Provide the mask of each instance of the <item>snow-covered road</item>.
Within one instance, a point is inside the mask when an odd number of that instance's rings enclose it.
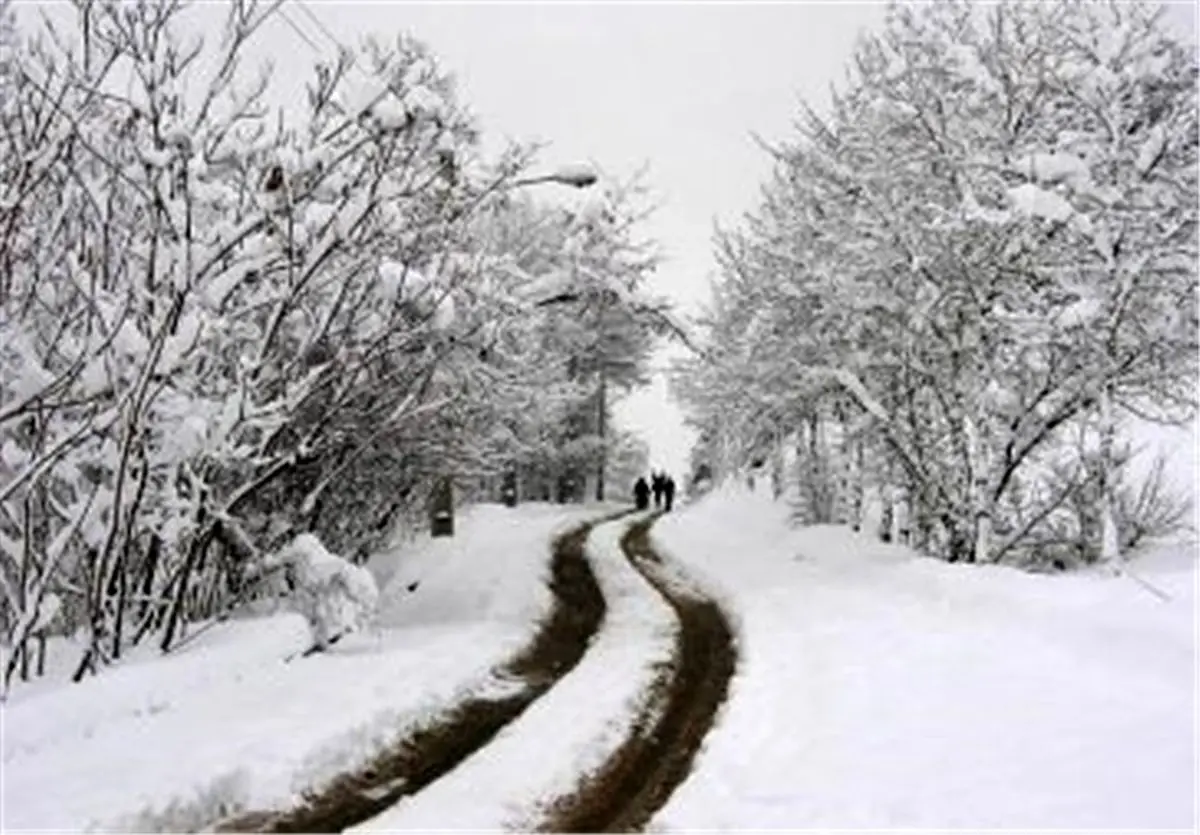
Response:
[[[736,665],[736,649],[728,616],[674,564],[666,562],[648,540],[654,517],[630,524],[619,543],[626,557],[660,597],[671,607],[678,624],[671,663],[660,671],[635,729],[599,770],[587,775],[577,791],[555,803],[553,814],[539,826],[540,830],[579,832],[608,831],[640,831],[690,773],[695,757],[725,700]]]
[[[587,553],[607,606],[601,629],[578,666],[487,745],[444,778],[356,829],[364,831],[455,829],[462,830],[530,829],[539,824],[557,800],[575,793],[585,776],[600,770],[630,735],[662,670],[671,660],[677,623],[671,610],[630,565],[619,547],[627,522],[616,522],[595,528],[587,543]]]

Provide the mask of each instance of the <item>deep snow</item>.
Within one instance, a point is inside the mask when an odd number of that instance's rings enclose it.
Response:
[[[214,628],[166,659],[145,653],[76,686],[45,681],[15,692],[0,712],[3,727],[3,830],[38,829],[180,830],[201,827],[232,811],[281,807],[296,799],[300,792],[364,761],[405,730],[430,719],[459,698],[510,686],[491,677],[491,668],[527,642],[551,600],[547,586],[550,538],[582,519],[597,516],[607,508],[525,504],[516,509],[482,505],[461,514],[457,537],[404,544],[375,557],[369,564],[383,587],[378,635],[352,635],[327,653],[284,664],[283,659],[306,647],[309,639],[303,618],[287,614],[233,621]]]
[[[651,824],[664,829],[827,828],[1192,828],[1195,778],[1195,544],[1164,547],[1132,563],[1137,574],[1171,596],[1165,603],[1131,580],[1097,573],[1037,577],[1007,568],[950,565],[834,527],[791,529],[784,502],[729,488],[662,520],[653,530],[654,542],[701,576],[735,614],[742,653],[729,700],[698,761],[698,768]]]

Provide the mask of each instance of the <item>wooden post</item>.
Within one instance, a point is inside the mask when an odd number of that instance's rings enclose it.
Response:
[[[516,506],[519,502],[517,473],[513,468],[504,473],[501,489],[501,494],[504,505],[511,508]]]
[[[602,363],[599,374],[598,399],[598,434],[600,439],[601,447],[596,476],[596,500],[600,502],[605,501],[605,476],[607,452],[606,423],[606,379],[605,370]]]
[[[430,504],[430,520],[431,536],[436,537],[452,537],[454,533],[454,505],[452,480],[450,476],[442,476],[435,487]]]

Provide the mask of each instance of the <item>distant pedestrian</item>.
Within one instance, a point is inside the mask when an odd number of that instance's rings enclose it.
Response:
[[[634,486],[634,492],[636,507],[639,511],[647,509],[649,503],[650,487],[647,483],[644,477],[639,477]]]
[[[663,491],[665,502],[665,509],[668,513],[672,510],[676,487],[674,480],[668,475],[664,475]]]
[[[653,473],[651,479],[654,503],[655,510],[659,509],[662,503],[665,483],[665,476],[661,473]]]

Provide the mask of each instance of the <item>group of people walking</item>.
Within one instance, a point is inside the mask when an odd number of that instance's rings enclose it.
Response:
[[[634,494],[637,509],[644,510],[648,508],[651,496],[653,496],[653,503],[656,510],[661,508],[667,511],[672,510],[676,488],[674,480],[666,472],[652,473],[649,483],[645,477],[639,477],[634,486]]]

